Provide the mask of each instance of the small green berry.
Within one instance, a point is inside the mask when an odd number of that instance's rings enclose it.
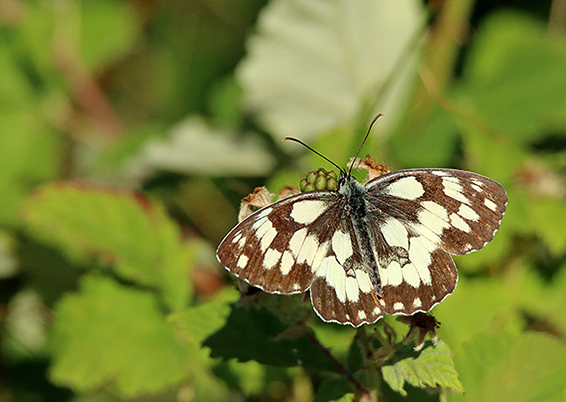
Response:
[[[309,183],[314,184],[314,182],[317,176],[317,172],[313,171],[310,171],[306,176],[306,181]]]
[[[307,173],[305,178],[301,179],[300,184],[300,188],[301,192],[306,192],[316,190],[337,190],[338,175],[333,171],[327,171],[322,168]]]
[[[327,178],[327,182],[326,187],[328,190],[332,190],[336,191],[338,186],[337,184],[337,180],[333,177],[331,176]]]
[[[302,192],[307,192],[314,191],[315,189],[314,184],[310,183],[306,183]]]
[[[317,190],[323,190],[327,188],[327,181],[325,176],[323,175],[319,175],[316,179],[314,184],[314,188]]]

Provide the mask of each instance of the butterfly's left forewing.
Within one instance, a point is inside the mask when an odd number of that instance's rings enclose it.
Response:
[[[415,169],[395,172],[381,176],[369,182],[366,186],[367,216],[368,228],[383,288],[382,310],[387,314],[413,314],[418,311],[428,311],[454,291],[457,281],[457,270],[450,254],[463,254],[480,249],[490,241],[497,230],[506,207],[507,197],[503,187],[488,178],[469,172],[447,169]]]
[[[400,221],[412,232],[425,237],[445,251],[451,254],[464,254],[481,249],[491,240],[498,229],[507,204],[507,196],[503,187],[493,180],[471,172],[451,169],[413,169],[394,172],[377,178],[367,184],[367,200],[374,210]]]
[[[340,216],[343,210],[342,199],[336,191],[318,191],[296,195],[267,206],[250,215],[229,232],[218,247],[217,256],[220,263],[237,276],[250,284],[270,293],[290,294],[304,292],[310,287],[313,279],[314,271],[328,252],[330,240],[340,221]]]

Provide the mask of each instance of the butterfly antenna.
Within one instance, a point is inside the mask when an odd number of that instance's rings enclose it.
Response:
[[[376,115],[370,124],[366,134],[358,151],[356,155],[352,161],[350,168],[348,172],[348,176],[352,175],[351,174],[352,168],[354,167],[356,159],[358,159],[358,157],[369,135],[374,124],[383,114],[379,113],[380,114]]]
[[[329,159],[300,140],[293,137],[286,137],[281,141],[285,141],[288,140],[296,142],[302,145],[306,148],[319,156],[337,168],[340,172],[345,173],[344,169],[343,169],[335,163]]]

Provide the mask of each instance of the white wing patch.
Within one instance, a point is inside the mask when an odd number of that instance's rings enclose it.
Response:
[[[291,270],[291,269],[294,264],[295,259],[291,252],[287,249],[283,254],[282,259],[281,257],[280,271],[281,271],[283,275],[287,275]]]
[[[344,304],[346,300],[345,284],[346,274],[343,268],[336,260],[334,256],[329,256],[323,259],[320,270],[317,273],[318,276],[324,277],[329,286],[334,288],[337,298]]]
[[[379,271],[383,286],[387,285],[396,286],[400,285],[403,280],[403,276],[401,271],[401,267],[398,261],[393,261],[385,268],[380,267]]]
[[[457,214],[453,212],[450,216],[450,223],[455,227],[465,232],[470,232],[471,230],[470,226]]]
[[[319,245],[315,255],[313,257],[311,264],[314,273],[318,275],[318,273],[321,269],[322,264],[323,260],[326,255],[329,246],[329,242],[326,242]]]
[[[413,308],[417,309],[421,307],[422,306],[422,302],[420,298],[418,297],[416,297],[413,301]]]
[[[432,253],[437,247],[436,245],[428,241],[424,237],[412,237],[410,241],[409,254],[409,259],[415,268],[420,281],[426,284],[431,284],[432,280],[429,267],[431,260]]]
[[[479,219],[479,215],[471,208],[466,204],[461,204],[461,205],[458,211],[458,214],[462,217],[466,219],[474,221],[478,221]]]
[[[485,199],[484,203],[486,207],[493,211],[496,211],[497,209],[497,204],[490,200],[491,199],[486,198]]]
[[[415,288],[419,287],[420,283],[420,279],[419,272],[414,264],[410,263],[409,263],[404,266],[401,269],[404,282],[405,282],[414,288]]]
[[[428,285],[432,284],[432,279],[429,267],[431,260],[431,253],[436,249],[436,245],[430,242],[423,237],[411,237],[409,247],[408,245],[409,261],[402,268],[397,260],[391,261],[385,269],[380,267],[379,271],[382,281],[382,285],[398,286],[404,282],[417,289],[421,283]]]
[[[403,224],[399,220],[395,219],[389,219],[384,222],[381,228],[380,228],[385,239],[389,246],[398,246],[404,248],[405,250],[408,248],[409,236],[407,230]]]
[[[295,220],[297,223],[306,225],[310,224],[316,220],[326,209],[326,203],[322,201],[316,200],[302,200],[294,203],[290,214],[291,218]]]
[[[245,254],[242,254],[238,259],[237,263],[235,264],[239,267],[242,268],[246,267],[247,263],[248,263],[249,259]]]
[[[350,235],[338,229],[332,237],[332,249],[336,256],[337,260],[340,264],[344,264],[347,259],[353,254],[352,244],[352,240],[350,237]]]
[[[263,253],[265,252],[271,244],[273,240],[277,235],[277,231],[269,219],[260,220],[253,225],[253,227],[257,225],[258,226],[255,233],[256,237],[260,240],[260,247]]]
[[[357,269],[359,270],[355,270],[355,273],[356,277],[359,287],[360,290],[365,293],[369,293],[372,291],[373,287],[369,275],[365,272],[361,270]]]
[[[294,233],[289,242],[288,250],[292,253],[292,255],[296,257],[299,253],[303,244],[304,241],[307,235],[308,229],[305,227]]]
[[[470,201],[465,196],[462,192],[463,188],[459,181],[450,177],[443,177],[442,181],[444,188],[444,192],[447,196],[455,199],[463,203],[469,203]]]
[[[338,262],[334,256],[329,256],[324,258],[319,268],[316,273],[317,276],[324,278],[329,286],[333,288],[339,301],[343,303],[347,301],[355,303],[359,301],[360,296],[360,292],[368,294],[372,292],[373,288],[369,275],[364,271],[360,269],[354,270],[354,276],[347,275],[342,265]]]
[[[281,258],[282,252],[274,249],[268,249],[264,256],[263,265],[267,270],[271,269],[279,262],[280,258]]]
[[[296,263],[303,263],[305,262],[311,265],[314,258],[320,246],[318,239],[314,235],[310,235],[305,238],[300,251],[296,257]]]
[[[359,286],[357,281],[355,277],[346,277],[345,289],[346,291],[346,298],[350,301],[354,302],[358,302],[359,298]]]
[[[416,232],[425,235],[433,242],[439,243],[443,230],[450,227],[449,219],[447,210],[444,207],[433,201],[426,201],[421,204],[422,208],[418,213],[418,223],[411,225]]]
[[[424,194],[424,189],[422,184],[414,177],[408,176],[400,179],[391,183],[387,188],[387,192],[392,195],[398,197],[411,200],[415,200]]]

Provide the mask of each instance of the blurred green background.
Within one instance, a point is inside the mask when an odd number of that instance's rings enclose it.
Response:
[[[450,346],[465,394],[445,389],[425,391],[409,386],[407,398],[382,385],[383,400],[565,401],[566,393],[566,1],[482,0],[247,0],[0,0],[0,401],[265,401],[352,400],[327,361],[307,342],[276,338],[289,327],[269,309],[270,303],[287,303],[303,315],[322,343],[355,373],[354,328],[322,323],[299,298],[263,297],[264,307],[235,308],[234,279],[215,261],[214,248],[236,222],[240,200],[260,185],[277,194],[284,185],[297,185],[305,172],[328,164],[282,137],[297,136],[342,166],[354,155],[373,116],[383,113],[363,151],[391,168],[452,167],[478,172],[500,182],[508,191],[509,205],[498,234],[484,250],[456,259],[460,276],[456,292],[433,310],[442,325],[437,335]],[[389,316],[385,319],[403,336],[406,329]]]

